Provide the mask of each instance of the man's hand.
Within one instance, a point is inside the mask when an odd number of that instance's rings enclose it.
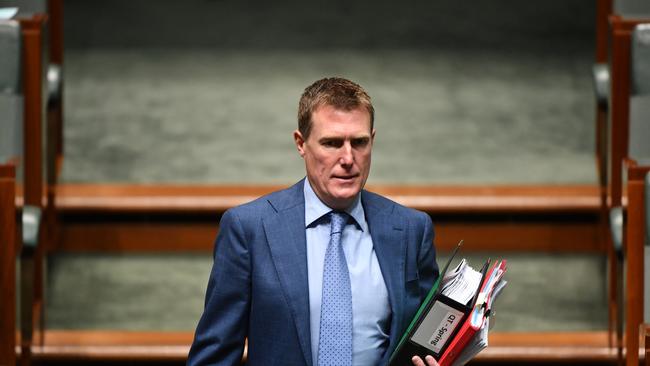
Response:
[[[432,356],[428,355],[425,358],[426,363],[418,356],[414,356],[412,359],[413,365],[418,366],[439,366],[439,365]]]

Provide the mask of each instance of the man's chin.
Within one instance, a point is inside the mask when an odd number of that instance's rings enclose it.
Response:
[[[343,208],[340,206],[348,207],[356,198],[361,189],[361,188],[355,185],[350,187],[343,187],[336,189],[333,193],[332,197],[339,207],[335,208]]]

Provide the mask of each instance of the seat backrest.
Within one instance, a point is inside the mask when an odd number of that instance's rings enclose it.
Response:
[[[18,17],[27,17],[32,14],[39,13],[47,13],[48,4],[48,0],[3,0],[3,6],[12,7],[18,7]]]
[[[650,66],[650,23],[646,24],[638,24],[632,34],[631,53],[631,62],[630,83],[631,87],[630,96],[630,110],[629,115],[630,119],[629,142],[629,155],[635,158],[639,164],[646,165],[650,160]]]
[[[19,22],[14,20],[0,20],[0,117],[0,132],[0,162],[12,160],[21,155],[23,143],[22,132],[23,109],[21,59],[21,31]]]
[[[631,58],[631,75],[632,95],[650,95],[650,23],[637,24],[632,35]]]

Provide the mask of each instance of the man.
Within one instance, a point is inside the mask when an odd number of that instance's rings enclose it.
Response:
[[[384,365],[438,274],[433,245],[433,227],[428,215],[402,206],[363,189],[369,174],[374,136],[374,109],[368,95],[359,85],[343,78],[327,78],[315,82],[304,91],[299,104],[299,127],[294,133],[295,145],[305,162],[307,177],[288,189],[276,192],[227,211],[221,219],[220,231],[215,244],[214,263],[207,289],[204,313],[199,321],[188,361],[189,365],[238,365],[248,339],[248,365],[311,365],[315,366]],[[414,364],[424,366],[423,361],[415,356]],[[437,365],[431,358],[426,364]]]

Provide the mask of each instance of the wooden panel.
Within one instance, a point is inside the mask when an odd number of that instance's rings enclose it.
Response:
[[[23,115],[24,123],[24,167],[25,203],[31,205],[42,206],[43,192],[43,145],[42,141],[43,101],[42,96],[43,70],[42,66],[43,56],[42,40],[43,34],[43,26],[46,19],[44,15],[37,15],[32,18],[20,20],[22,32],[23,46],[23,79],[24,111]]]
[[[436,226],[436,243],[441,250],[448,250],[461,238],[465,239],[466,247],[484,250],[581,251],[602,251],[604,247],[598,231],[600,199],[598,186],[498,186],[476,187],[414,186],[375,186],[370,189],[404,204],[430,213]],[[140,251],[163,250],[211,251],[220,214],[230,208],[283,187],[272,186],[104,185],[99,184],[77,185],[66,184],[57,186],[56,210],[61,216],[61,250]]]
[[[650,171],[650,167],[639,167],[632,161],[627,161],[628,172],[627,195],[628,199],[624,246],[627,260],[626,295],[626,336],[625,343],[627,352],[626,361],[627,366],[638,365],[639,361],[639,326],[643,323],[644,264],[645,212],[644,205],[645,201],[644,186],[645,174]]]
[[[608,22],[608,18],[612,12],[612,0],[597,0],[596,9],[596,53],[595,58],[597,63],[602,63],[607,61],[607,50],[608,44],[607,40]]]
[[[627,156],[628,151],[629,129],[630,52],[631,35],[629,31],[622,29],[619,17],[612,17],[611,23],[612,31],[612,52],[610,69],[611,75],[611,152],[610,169],[611,175],[609,189],[609,194],[612,206],[620,206],[622,194],[622,159]]]
[[[45,78],[43,71],[44,52],[43,47],[44,26],[47,18],[45,15],[39,14],[26,19],[20,19],[22,42],[22,72],[24,105],[23,110],[23,153],[22,157],[23,177],[22,203],[26,204],[43,207],[45,190],[43,182],[43,138],[43,85]],[[21,342],[23,353],[22,364],[30,364],[30,346],[32,339],[27,335]],[[37,304],[41,298],[42,282],[35,280],[34,289],[38,292],[33,295]],[[32,312],[28,311],[22,311],[21,328],[25,329],[27,321]],[[21,303],[24,307],[31,308],[32,302],[26,302],[26,292],[21,289]],[[21,277],[20,285],[25,286],[26,282]],[[25,272],[26,266],[22,265],[20,271]],[[33,306],[34,310],[39,310],[40,306]],[[31,334],[31,328],[25,332]]]
[[[613,14],[609,19],[609,38],[611,45],[611,52],[609,56],[610,72],[610,112],[611,124],[609,135],[608,180],[606,190],[606,197],[605,204],[609,207],[623,206],[623,159],[628,156],[629,146],[629,112],[630,90],[630,62],[631,34],[635,26],[645,20],[639,19],[626,19]],[[616,293],[621,291],[620,287],[621,279],[617,280],[612,274],[621,273],[620,266],[612,249],[608,249],[610,279],[609,284],[610,331],[617,330],[616,339],[617,344],[622,344],[620,337],[621,317],[615,313],[617,305],[614,300]],[[618,353],[622,355],[622,351],[620,348]],[[612,235],[608,231],[607,236]]]
[[[15,167],[12,162],[12,164],[0,164],[0,178],[4,179],[8,179],[15,180],[16,175],[15,171]]]
[[[47,3],[49,20],[48,18],[50,46],[50,61],[57,64],[62,65],[63,63],[64,48],[63,41],[63,0],[48,0]]]
[[[129,361],[145,361],[149,362],[164,361],[185,361],[194,335],[190,332],[140,332],[118,331],[71,331],[49,330],[45,332],[43,345],[33,347],[33,358],[37,361],[68,361],[79,362],[100,361],[104,362]]]
[[[16,311],[15,307],[16,291],[15,266],[16,250],[16,211],[14,203],[15,199],[15,170],[13,166],[0,165],[0,298],[3,298],[0,302],[0,365],[15,365],[15,339],[14,334],[16,327],[15,319]]]
[[[62,222],[61,231],[61,245],[56,249],[66,251],[108,251],[112,252],[167,251],[212,251],[218,228],[218,217],[212,222],[170,222],[166,221],[158,222],[110,222],[76,223]]]
[[[644,357],[644,361],[643,365],[650,366],[650,324],[645,323],[647,324],[644,324],[640,327],[641,331],[641,336],[643,337],[644,345],[644,352],[643,350]]]
[[[612,15],[609,20],[610,26],[611,49],[610,70],[611,78],[610,89],[611,137],[610,170],[611,174],[608,192],[612,206],[620,206],[622,194],[622,179],[623,159],[628,157],[629,133],[629,111],[630,89],[630,63],[631,35],[634,28],[637,24],[650,22],[650,19],[625,19],[616,15]]]
[[[143,346],[158,345],[162,346],[177,345],[187,346],[192,342],[193,336],[193,332],[157,332],[151,331],[147,332],[129,331],[86,330],[82,331],[53,330],[49,330],[45,332],[44,340],[44,344],[50,346],[64,346],[68,345],[81,346],[103,346],[112,345],[117,346],[134,345]]]
[[[452,250],[459,240],[464,239],[463,250],[494,251],[589,252],[605,252],[599,236],[599,228],[596,218],[591,221],[562,221],[563,217],[559,217],[554,220],[542,221],[503,221],[467,222],[460,218],[454,222],[436,222],[434,216],[434,224],[436,231],[436,246],[441,250]]]
[[[50,62],[61,67],[61,79],[60,90],[55,101],[48,101],[47,115],[48,127],[48,183],[52,184],[57,181],[62,168],[63,158],[64,133],[63,135],[64,123],[63,109],[64,101],[64,67],[63,58],[64,54],[63,35],[63,0],[48,0],[48,27],[50,50],[49,48]]]
[[[492,212],[596,212],[600,204],[600,192],[597,185],[547,186],[419,186],[376,185],[367,187],[369,190],[386,196],[404,205],[429,212],[475,213]],[[118,212],[200,212],[209,211],[218,212],[249,201],[276,190],[284,188],[283,186],[247,186],[231,185],[209,186],[174,185],[118,185],[96,184],[62,184],[57,187],[57,209],[63,212],[113,211]]]
[[[516,215],[494,215],[487,217],[480,215],[448,215],[433,216],[436,233],[436,245],[439,250],[451,250],[460,239],[465,239],[465,250],[526,251],[559,251],[600,252],[604,250],[598,237],[599,231],[597,214],[589,215]],[[219,215],[215,214],[176,215],[118,214],[109,215],[69,214],[63,215],[60,222],[61,234],[61,243],[56,249],[69,251],[211,251],[218,228]]]
[[[62,331],[52,330],[46,332],[44,346],[34,348],[34,358],[41,361],[56,360],[89,361],[172,361],[184,362],[193,336],[191,332],[136,332],[114,331]],[[549,333],[490,333],[490,347],[479,354],[475,360],[477,364],[501,362],[519,363],[530,362],[564,363],[577,362],[601,364],[614,362],[614,351],[607,346],[607,332]]]
[[[514,333],[510,332],[494,333],[490,333],[490,346],[501,347],[523,347],[532,346],[555,347],[588,347],[597,348],[607,346],[608,342],[608,336],[606,331],[594,331],[592,332],[546,332]]]

